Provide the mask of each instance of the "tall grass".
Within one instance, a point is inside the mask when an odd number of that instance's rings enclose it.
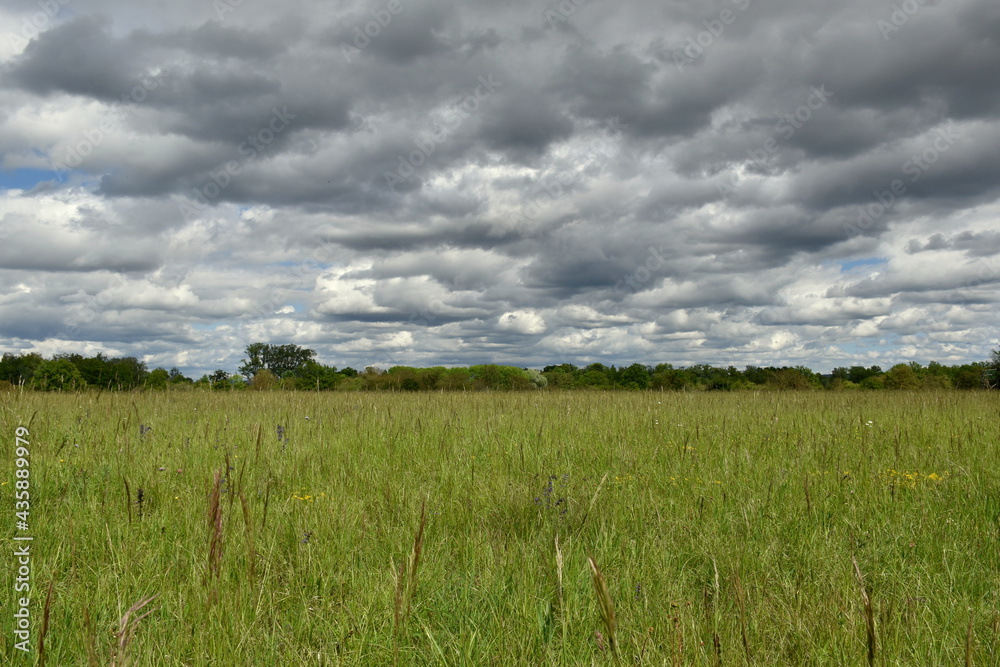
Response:
[[[198,393],[0,394],[0,434],[31,422],[33,614],[38,639],[48,573],[61,573],[51,591],[44,644],[46,664],[161,665],[604,664],[619,656],[624,664],[868,664],[871,651],[874,664],[1000,664],[1000,400],[996,393],[775,394],[545,393],[495,394]],[[3,664],[25,664],[7,632],[0,648]],[[12,459],[0,487],[5,505],[11,507]],[[6,567],[0,585],[12,591],[15,570]]]

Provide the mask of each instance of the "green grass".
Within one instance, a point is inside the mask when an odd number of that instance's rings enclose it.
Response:
[[[34,576],[31,609],[36,643],[47,585],[54,581],[46,648],[49,665],[87,665],[90,643],[99,665],[110,665],[121,618],[133,605],[156,593],[134,630],[124,665],[531,665],[615,664],[588,556],[599,566],[615,608],[617,648],[623,664],[715,665],[717,645],[724,664],[864,665],[869,661],[863,596],[851,559],[856,559],[873,607],[876,665],[965,665],[970,616],[973,665],[1000,665],[1000,397],[995,393],[547,393],[403,394],[162,392],[154,394],[0,394],[0,434],[9,443],[2,482],[6,537],[13,537],[14,430],[31,422],[31,527]],[[209,508],[215,470],[220,471],[221,559],[211,568]],[[30,664],[13,647],[11,594],[2,595],[3,663]],[[412,564],[422,505],[426,513],[418,566]],[[8,555],[0,586],[13,591],[15,565]]]

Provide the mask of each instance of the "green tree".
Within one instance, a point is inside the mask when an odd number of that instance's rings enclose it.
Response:
[[[4,380],[16,385],[23,385],[30,384],[37,368],[44,360],[42,356],[36,353],[32,353],[20,355],[5,353],[0,361],[0,380]]]
[[[71,391],[85,388],[86,384],[79,370],[69,360],[61,358],[42,362],[35,371],[32,380],[33,388],[43,391]]]
[[[277,387],[279,381],[276,375],[268,369],[261,369],[254,375],[249,384],[250,389],[261,391],[273,389]]]
[[[336,367],[326,366],[311,359],[304,363],[294,379],[295,387],[304,390],[332,390],[345,376],[337,372]]]
[[[527,372],[523,369],[515,367],[493,364],[470,366],[469,369],[475,388],[480,389],[507,390],[522,390],[534,387]]]
[[[148,373],[145,363],[134,357],[125,357],[108,360],[108,384],[112,387],[121,390],[133,389],[142,386]]]
[[[169,373],[166,369],[160,368],[156,368],[147,375],[146,382],[146,386],[151,389],[164,389],[168,385],[170,378]]]
[[[471,388],[472,382],[471,374],[468,368],[460,367],[444,370],[438,377],[436,384],[436,388],[446,390],[465,390]]]
[[[849,370],[849,375],[848,379],[853,383],[860,384],[869,377],[880,375],[882,371],[880,367],[874,365],[867,369],[861,366],[852,366]]]
[[[622,386],[626,388],[644,390],[650,387],[651,375],[649,369],[645,366],[639,363],[635,363],[622,371],[619,380]]]
[[[579,387],[594,388],[601,388],[610,387],[611,382],[603,370],[592,369],[582,371],[577,377],[577,383]]]
[[[172,367],[169,372],[169,378],[170,384],[174,385],[183,383],[192,384],[194,381],[190,378],[182,374],[177,367]]]
[[[547,377],[542,373],[534,369],[525,369],[528,374],[529,379],[534,386],[539,389],[547,387],[548,382]]]
[[[905,390],[910,390],[920,388],[920,380],[916,372],[911,365],[905,364],[897,364],[890,369],[885,375],[885,387],[890,389]]]
[[[316,354],[314,350],[303,348],[294,344],[276,345],[257,342],[248,345],[245,351],[247,357],[239,368],[239,373],[244,376],[247,380],[251,380],[257,372],[263,369],[271,370],[279,379],[298,376],[308,361],[313,360]]]
[[[778,370],[770,377],[767,384],[774,389],[785,390],[802,390],[814,388],[810,378],[799,368],[789,368],[785,367]]]
[[[986,386],[995,389],[1000,388],[1000,350],[992,350],[990,359],[987,363],[987,367],[984,371]]]

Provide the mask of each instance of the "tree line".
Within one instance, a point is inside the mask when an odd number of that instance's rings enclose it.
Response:
[[[278,345],[258,342],[246,346],[245,357],[235,374],[221,368],[196,380],[183,375],[177,368],[148,370],[145,363],[134,357],[83,356],[78,354],[57,355],[48,360],[36,353],[18,355],[5,353],[0,361],[0,390],[18,387],[43,391],[80,390],[90,388],[122,391],[144,389],[274,390],[279,389],[328,391],[529,390],[612,389],[627,390],[696,390],[729,391],[752,389],[797,390],[963,389],[996,388],[1000,371],[1000,351],[994,351],[988,361],[948,366],[933,361],[925,366],[915,362],[897,364],[886,370],[876,365],[839,367],[828,374],[819,374],[804,366],[722,368],[704,364],[678,368],[666,362],[653,366],[637,363],[619,367],[593,363],[582,367],[567,363],[546,366],[540,370],[493,364],[453,368],[396,366],[383,370],[369,365],[362,372],[349,367],[339,369],[316,361],[316,351],[291,344]]]

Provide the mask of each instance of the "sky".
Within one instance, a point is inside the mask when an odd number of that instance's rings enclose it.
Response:
[[[293,343],[316,350],[320,361],[339,367],[500,363],[539,368],[547,364],[802,365],[824,372],[840,365],[984,361],[1000,343],[1000,4],[993,0],[633,0],[506,1],[388,0],[361,2],[215,0],[127,3],[116,0],[0,1],[0,230],[0,352],[137,356],[151,368],[176,366],[195,376],[221,367],[234,373],[249,342]]]

